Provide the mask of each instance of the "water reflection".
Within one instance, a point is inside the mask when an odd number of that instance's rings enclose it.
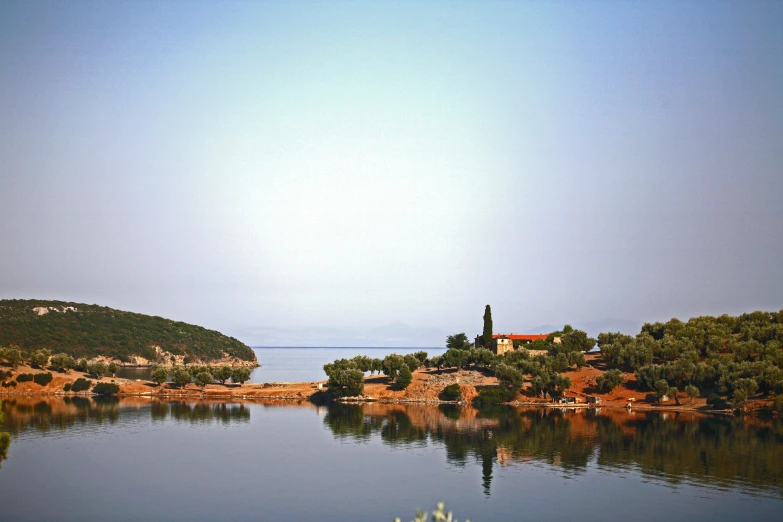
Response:
[[[482,409],[449,405],[337,404],[318,406],[307,403],[273,403],[198,401],[164,401],[149,398],[83,397],[63,398],[17,397],[2,403],[4,418],[0,431],[25,439],[25,432],[48,435],[70,430],[80,431],[87,437],[110,426],[113,430],[172,422],[197,427],[228,427],[249,424],[251,409],[260,415],[265,409],[300,409],[304,416],[317,415],[335,439],[350,444],[365,444],[376,439],[389,448],[414,449],[425,447],[444,452],[450,465],[458,467],[479,464],[483,476],[482,491],[489,496],[503,466],[511,470],[531,466],[555,470],[566,477],[580,477],[593,467],[620,474],[631,470],[661,484],[676,485],[686,483],[713,488],[737,488],[745,492],[783,498],[783,421],[772,420],[702,417],[692,414],[629,413],[624,410],[579,410],[573,411],[498,407]],[[307,437],[306,433],[291,433],[291,437]],[[0,458],[6,457],[1,447]]]
[[[783,422],[704,417],[687,414],[629,414],[623,411],[578,410],[574,411],[498,407],[482,410],[466,407],[456,412],[453,406],[360,405],[336,404],[329,407],[323,422],[337,438],[363,442],[378,435],[385,444],[396,446],[424,445],[430,442],[444,446],[448,462],[460,467],[474,460],[482,466],[484,494],[490,495],[494,466],[545,465],[559,470],[565,476],[581,475],[593,462],[602,468],[616,471],[635,469],[652,478],[673,485],[686,482],[713,487],[739,486],[748,491],[783,497]]]
[[[191,403],[179,401],[180,402],[153,402],[150,407],[152,419],[158,421],[170,419],[183,422],[196,423],[206,423],[219,422],[224,424],[248,422],[250,418],[250,412],[244,404],[216,403]]]
[[[114,424],[121,421],[130,423],[146,414],[156,421],[163,420],[201,424],[220,423],[224,425],[248,422],[250,418],[250,409],[243,404],[223,402],[199,402],[191,403],[179,401],[166,402],[154,400],[121,400],[113,395],[93,397],[35,398],[21,397],[3,402],[4,422],[0,426],[2,430],[17,434],[27,431],[33,431],[47,433],[76,428],[90,428],[106,424]]]

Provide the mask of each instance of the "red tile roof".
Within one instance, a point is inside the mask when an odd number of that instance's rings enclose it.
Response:
[[[511,340],[523,340],[528,341],[545,340],[550,334],[493,334],[493,338],[497,338],[502,337],[507,338]]]

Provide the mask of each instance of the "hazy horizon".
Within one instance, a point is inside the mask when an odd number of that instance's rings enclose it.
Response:
[[[372,2],[4,2],[0,9],[0,298],[47,299],[91,303],[184,321],[229,334],[252,346],[338,343],[342,346],[441,346],[448,333],[479,334],[484,305],[491,304],[496,332],[526,332],[544,325],[640,324],[656,320],[783,309],[783,196],[783,3]]]

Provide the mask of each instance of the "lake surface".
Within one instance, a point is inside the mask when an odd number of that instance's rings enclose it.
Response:
[[[397,348],[393,347],[373,348],[296,347],[276,348],[261,348],[257,347],[253,349],[261,366],[252,370],[249,382],[253,383],[276,382],[296,382],[323,381],[327,378],[323,371],[323,365],[341,358],[351,358],[357,355],[366,355],[373,358],[382,358],[393,353],[403,355],[423,350],[427,352],[429,357],[445,354],[446,348]],[[116,377],[131,379],[150,379],[151,373],[148,368],[121,368]]]
[[[163,401],[137,398],[105,400],[28,397],[5,398],[3,430],[13,434],[7,458],[0,469],[0,520],[260,520],[391,521],[396,516],[411,521],[417,507],[429,510],[442,500],[459,520],[488,521],[530,520],[583,521],[628,520],[780,520],[783,513],[783,422],[768,421],[602,410],[559,410],[408,405],[315,405],[307,403]]]

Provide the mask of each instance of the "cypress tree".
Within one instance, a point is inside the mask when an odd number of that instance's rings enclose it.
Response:
[[[485,308],[485,312],[483,318],[484,322],[482,342],[484,347],[489,348],[492,342],[493,329],[491,313],[491,309],[488,303]]]

